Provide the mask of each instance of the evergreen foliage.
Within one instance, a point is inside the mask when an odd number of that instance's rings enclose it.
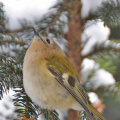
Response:
[[[33,103],[30,99],[26,94],[23,87],[23,77],[22,72],[24,55],[32,40],[34,35],[31,24],[26,22],[27,21],[21,21],[22,29],[13,32],[5,28],[5,24],[7,21],[4,15],[4,11],[2,9],[3,6],[1,2],[0,5],[0,99],[2,99],[3,93],[8,92],[10,88],[13,88],[16,93],[14,99],[14,103],[17,107],[16,113],[17,112],[18,113],[18,117],[20,118],[24,118],[24,116],[30,118],[40,114],[43,113],[46,120],[59,120],[59,116],[57,112],[54,110],[43,112],[43,111],[45,111]],[[66,16],[72,21],[72,18],[68,11],[70,6],[68,5],[72,4],[73,0],[68,0],[62,1],[60,0],[57,4],[50,9],[49,13],[45,14],[39,21],[35,21],[35,25],[34,26],[38,32],[44,35],[52,37],[54,39],[62,44],[65,44],[67,47],[66,42],[64,29],[63,25],[64,27],[67,23],[60,18]],[[109,40],[109,45],[105,43],[99,46],[96,45],[91,53],[83,57],[85,58],[89,57],[101,66],[99,67],[108,71],[114,75],[117,67],[117,62],[119,58],[120,45],[120,41],[118,40]],[[120,24],[120,15],[119,13],[120,9],[119,5],[120,3],[116,0],[116,2],[109,0],[106,4],[106,1],[101,8],[99,8],[97,13],[98,17],[104,21],[106,25],[110,26],[108,27],[119,26]],[[100,91],[104,91],[101,93],[108,94],[113,94],[117,96],[118,98],[120,97],[119,92],[120,94],[120,84],[119,82],[114,85],[113,85],[95,90],[93,90],[91,86],[88,86],[87,82],[88,82],[90,78],[94,75],[95,71],[95,70],[91,71],[88,71],[89,75],[86,82],[84,83],[83,84],[86,89],[87,92],[93,91],[97,93],[100,93]],[[82,119],[86,119],[84,115]]]
[[[97,14],[101,20],[102,19],[105,23],[105,25],[110,26],[108,27],[113,27],[120,26],[120,11],[119,13],[120,9],[120,1],[118,0],[113,1],[115,0],[108,0],[107,2],[103,2],[103,3],[102,7],[99,8]]]

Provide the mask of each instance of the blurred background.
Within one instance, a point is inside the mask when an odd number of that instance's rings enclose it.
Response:
[[[22,76],[22,72],[23,62],[24,56],[27,49],[31,43],[34,37],[33,27],[41,34],[49,37],[56,41],[60,46],[66,54],[78,72],[81,79],[81,82],[87,93],[90,101],[95,108],[108,120],[120,120],[120,52],[119,54],[120,48],[120,0],[43,0],[0,0],[0,120],[27,119],[24,117],[30,118],[34,117],[40,113],[43,109],[34,104],[26,94],[23,88]],[[71,110],[67,111],[55,110],[51,110],[53,111],[48,111],[34,119],[41,120],[78,120],[79,117],[81,117],[86,120],[86,116],[82,113],[79,115],[78,112]]]

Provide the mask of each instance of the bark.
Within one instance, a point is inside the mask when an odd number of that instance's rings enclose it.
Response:
[[[81,64],[83,59],[81,55],[81,49],[82,51],[81,44],[81,31],[83,27],[84,26],[80,23],[82,23],[81,14],[81,6],[82,8],[81,0],[75,0],[72,4],[71,2],[70,9],[69,11],[72,16],[72,20],[69,24],[69,31],[67,35],[66,34],[66,38],[68,41],[68,50],[69,48],[68,52],[69,50],[68,55],[69,59],[72,63],[76,69],[79,73],[80,77],[81,82],[82,81],[81,72]],[[74,110],[69,110],[69,115],[68,120],[78,120],[79,118],[79,112],[77,112]]]

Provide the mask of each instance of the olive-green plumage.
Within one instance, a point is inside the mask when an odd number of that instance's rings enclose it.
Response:
[[[23,71],[23,81],[25,90],[28,95],[32,100],[34,102],[40,106],[44,108],[53,109],[66,109],[66,110],[71,108],[77,110],[84,110],[90,120],[94,120],[93,119],[91,112],[97,115],[101,120],[105,120],[105,118],[99,113],[90,105],[88,103],[87,96],[81,84],[80,85],[80,80],[79,76],[77,72],[64,53],[61,49],[52,39],[45,37],[41,36],[37,34],[34,39],[31,45],[28,49],[25,56],[24,60]]]

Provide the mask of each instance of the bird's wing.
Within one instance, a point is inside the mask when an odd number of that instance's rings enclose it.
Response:
[[[80,83],[79,79],[73,74],[75,73],[72,73],[68,67],[63,63],[62,65],[61,63],[58,59],[58,61],[55,60],[55,61],[51,59],[52,60],[47,60],[47,67],[50,72],[55,78],[64,88],[68,90],[68,91],[76,100],[85,110],[85,111],[91,120],[92,120],[92,118],[90,110],[88,108],[87,96],[81,84]],[[70,65],[71,67],[71,63],[69,63]]]

